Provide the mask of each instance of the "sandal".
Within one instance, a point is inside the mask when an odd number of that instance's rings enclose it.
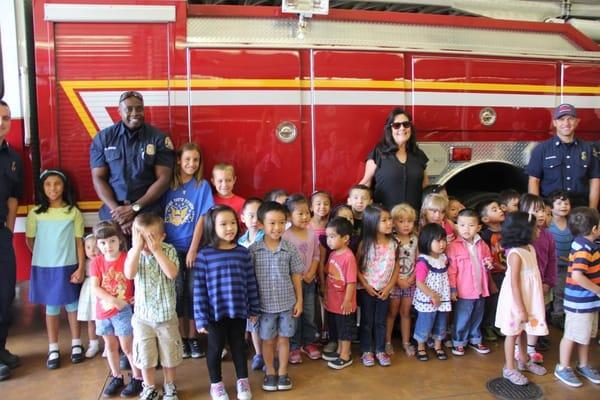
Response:
[[[448,358],[446,352],[441,348],[439,349],[435,349],[436,358],[439,360],[447,360]]]
[[[419,361],[428,361],[429,359],[428,355],[426,350],[422,349],[424,350],[417,350],[416,357]]]
[[[71,355],[71,359],[72,363],[77,364],[83,362],[85,358],[85,351],[82,345],[73,345],[72,348]],[[74,350],[78,349],[80,351],[76,353],[75,354]]]
[[[408,357],[414,356],[416,351],[415,346],[410,343],[404,343],[403,346],[405,352]]]
[[[518,385],[520,386],[525,385],[528,383],[528,379],[522,374],[517,370],[512,370],[505,367],[504,369],[503,367],[503,377],[508,380],[513,384]]]
[[[385,344],[385,353],[389,356],[393,355],[394,353],[393,345],[389,342]]]
[[[48,357],[46,365],[48,369],[58,369],[60,366],[60,352],[57,350],[53,350],[48,353]],[[52,354],[56,354],[56,358],[51,358]]]

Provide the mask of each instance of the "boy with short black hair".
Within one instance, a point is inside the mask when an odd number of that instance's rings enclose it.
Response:
[[[505,218],[505,214],[500,205],[498,199],[491,198],[481,202],[478,206],[477,210],[480,216],[481,222],[485,225],[480,234],[481,238],[487,243],[490,248],[492,257],[492,267],[489,272],[489,291],[490,295],[486,299],[485,306],[484,319],[482,324],[486,341],[496,341],[501,334],[499,329],[495,327],[495,318],[498,299],[498,293],[503,281],[506,269],[506,257],[500,242],[501,240],[501,227]]]
[[[371,190],[367,185],[358,184],[351,187],[349,191],[349,195],[347,200],[347,204],[352,208],[354,219],[354,234],[360,236],[362,231],[362,223],[363,213],[366,207],[372,203],[372,194]]]
[[[257,216],[264,232],[263,239],[252,244],[249,249],[254,262],[256,277],[259,289],[261,314],[259,320],[259,333],[263,343],[262,348],[266,371],[262,386],[264,391],[291,390],[293,385],[287,371],[289,356],[289,340],[295,333],[295,318],[300,316],[303,308],[302,285],[302,275],[304,268],[304,264],[296,248],[293,244],[282,238],[287,220],[287,209],[282,205],[273,201],[266,201],[259,206]],[[278,371],[275,370],[274,354],[277,347],[279,363]]]
[[[551,315],[551,319],[554,325],[564,329],[564,310],[563,306],[565,285],[569,260],[569,254],[573,237],[571,232],[568,227],[568,217],[571,210],[570,199],[567,192],[558,190],[551,193],[548,198],[552,205],[552,221],[550,225],[549,230],[554,239],[556,248],[558,272],[557,277],[557,283],[553,290],[554,297],[553,304],[553,309]]]
[[[574,371],[595,384],[600,384],[600,373],[589,364],[589,345],[591,338],[597,337],[598,323],[598,316],[600,309],[600,245],[594,242],[600,237],[600,215],[598,210],[586,207],[579,207],[572,210],[568,220],[569,229],[576,238],[572,243],[565,292],[564,308],[566,316],[564,334],[560,344],[560,360],[555,369],[555,376],[564,383],[573,387],[579,387],[583,385],[569,366],[571,354],[576,344],[578,348],[579,361]]]
[[[213,166],[212,173],[211,182],[215,188],[214,203],[217,204],[227,205],[234,209],[239,219],[245,200],[241,197],[234,194],[233,190],[237,179],[233,165],[226,163],[219,163]]]
[[[132,247],[129,251],[125,263],[125,276],[129,279],[134,279],[135,291],[134,314],[132,320],[134,344],[133,349],[134,364],[141,369],[144,382],[140,400],[158,400],[159,394],[155,387],[154,371],[160,359],[164,375],[163,400],[178,400],[175,382],[175,369],[182,361],[181,337],[179,333],[176,306],[175,280],[180,266],[176,250],[172,245],[163,242],[165,235],[163,220],[154,214],[146,213],[135,217],[132,228]]]
[[[501,208],[504,213],[509,213],[519,211],[519,203],[521,194],[517,191],[513,189],[505,189],[499,193],[498,197],[498,201]]]

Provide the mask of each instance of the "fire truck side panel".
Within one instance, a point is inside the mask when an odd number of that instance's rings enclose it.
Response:
[[[586,139],[600,141],[600,64],[585,63],[563,62],[564,80],[564,96],[566,102],[575,102],[579,99],[585,97],[585,107],[578,107],[578,117],[582,120],[577,128],[577,135]]]

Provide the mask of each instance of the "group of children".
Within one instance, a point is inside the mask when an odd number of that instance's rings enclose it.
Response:
[[[164,371],[163,399],[176,399],[175,370],[183,358],[203,356],[197,333],[205,334],[211,398],[218,400],[229,399],[221,374],[221,359],[227,345],[237,374],[237,399],[251,399],[245,351],[246,332],[250,333],[256,353],[252,360],[252,369],[266,371],[262,386],[265,391],[290,390],[293,386],[287,363],[300,364],[304,357],[326,360],[329,368],[342,369],[352,365],[351,341],[359,339],[362,365],[389,366],[394,349],[391,336],[398,315],[403,351],[421,361],[428,361],[430,346],[436,359],[447,360],[446,347],[456,356],[464,355],[467,347],[483,355],[490,352],[484,341],[497,340],[497,335],[506,336],[503,376],[519,386],[528,382],[520,371],[545,374],[539,349],[548,343],[538,338],[547,335],[546,311],[554,299],[553,321],[565,328],[555,375],[570,386],[582,385],[569,366],[570,351],[578,343],[579,364],[574,371],[595,383],[600,383],[600,374],[589,365],[587,346],[596,333],[600,286],[600,255],[596,241],[600,235],[598,211],[585,208],[570,210],[568,196],[560,191],[550,196],[548,207],[540,197],[506,190],[499,198],[482,201],[476,210],[466,209],[437,185],[426,192],[420,212],[403,203],[389,210],[372,202],[370,189],[362,184],[350,188],[347,203],[333,208],[330,194],[318,190],[309,198],[275,189],[263,198],[243,199],[232,192],[236,178],[232,165],[218,163],[212,170],[213,193],[203,176],[201,151],[195,144],[189,143],[179,148],[172,186],[163,198],[164,218],[149,214],[136,215],[129,249],[118,225],[102,220],[84,240],[83,219],[73,200],[66,174],[59,170],[45,170],[40,177],[39,205],[28,214],[26,236],[33,252],[30,300],[45,305],[49,344],[47,368],[59,368],[58,319],[61,304],[66,307],[72,338],[71,361],[77,363],[99,352],[98,336],[102,336],[112,377],[103,394],[158,399],[153,370],[160,364]],[[88,322],[90,346],[84,354],[76,314]],[[119,347],[131,364],[131,378],[126,386],[119,365]],[[411,342],[412,309],[417,315]],[[319,343],[326,338],[330,341],[322,349]]]

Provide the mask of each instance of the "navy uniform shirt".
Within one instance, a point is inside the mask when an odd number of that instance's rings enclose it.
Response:
[[[587,205],[589,193],[589,180],[595,178],[600,178],[600,155],[594,149],[591,143],[575,138],[572,143],[563,143],[557,136],[537,145],[533,150],[526,171],[528,175],[540,179],[540,191],[542,196],[548,196],[553,190],[565,190],[578,203],[582,202]]]
[[[23,166],[19,155],[13,150],[9,146],[5,139],[0,145],[0,228],[3,228],[7,218],[8,212],[8,208],[7,204],[8,198],[12,197],[17,198],[21,197],[23,190]]]
[[[143,124],[141,128],[132,133],[121,121],[100,131],[93,140],[90,149],[90,164],[92,169],[105,167],[109,168],[108,182],[114,193],[116,200],[121,204],[128,204],[133,203],[143,196],[151,185],[156,181],[155,166],[159,165],[173,168],[174,160],[173,146],[171,140],[158,129],[148,124]],[[105,206],[100,211],[100,218],[111,218]]]

